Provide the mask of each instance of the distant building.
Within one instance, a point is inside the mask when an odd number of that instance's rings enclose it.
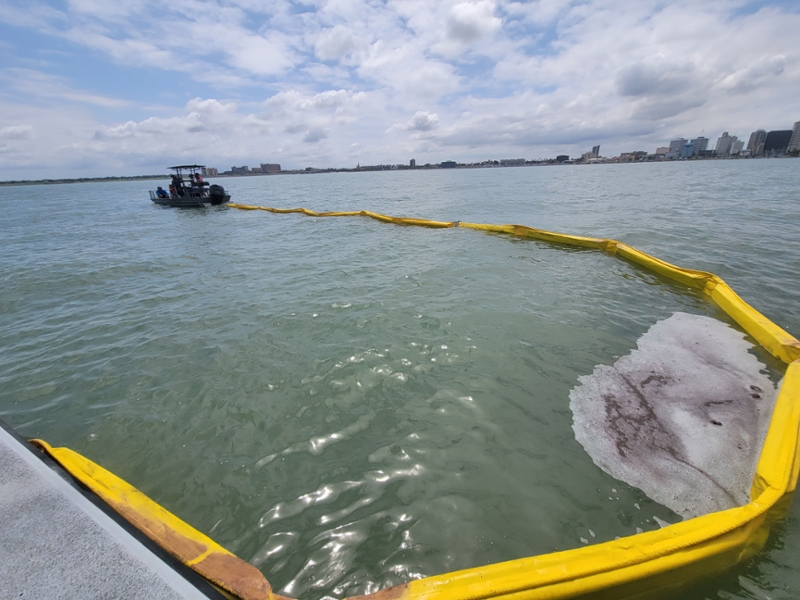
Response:
[[[736,139],[731,146],[730,153],[731,156],[738,156],[743,151],[744,147],[744,141]]]
[[[731,154],[731,149],[734,143],[738,140],[737,136],[730,136],[728,132],[724,132],[718,140],[716,145],[715,152],[718,156],[727,156]]]
[[[581,162],[587,162],[591,160],[599,158],[599,153],[600,145],[596,145],[592,147],[591,152],[587,152],[581,155]]]
[[[240,167],[233,166],[231,169],[232,174],[236,175],[239,174],[248,174],[250,171],[248,166],[244,166]]]
[[[680,152],[686,142],[686,138],[676,138],[669,143],[669,152]]]
[[[443,168],[456,168],[457,164],[455,161],[444,161],[440,163],[440,167]]]
[[[219,174],[217,168],[206,167],[201,170],[203,171],[202,172],[203,176],[218,176]]]
[[[658,157],[659,155],[662,157],[667,154],[670,150],[670,148],[668,147],[658,147],[655,153]]]
[[[789,152],[796,152],[800,151],[800,121],[794,123],[792,134],[787,150]]]
[[[691,158],[694,154],[694,145],[690,142],[687,141],[683,146],[680,154],[680,158],[685,159]]]
[[[670,142],[669,148],[669,152],[680,152],[683,146],[687,140],[684,138],[676,138]]]
[[[690,141],[693,147],[693,155],[695,156],[706,151],[708,147],[709,139],[702,136],[700,136]]]
[[[665,159],[676,159],[680,157],[683,148],[687,141],[685,138],[676,138],[670,142],[669,148],[665,155]]]
[[[764,154],[767,156],[780,156],[786,153],[793,134],[793,130],[779,130],[775,131],[770,131],[765,138],[764,149]]]
[[[281,172],[281,168],[280,164],[260,163],[260,171],[263,173],[277,173]]]
[[[410,159],[409,164],[410,168],[415,168],[416,166],[416,162],[414,158]]]
[[[621,153],[619,157],[619,162],[637,162],[645,160],[647,157],[647,152],[641,151],[633,151],[635,152]]]
[[[750,152],[750,156],[763,156],[764,152],[764,145],[767,133],[764,129],[760,129],[751,133],[747,146],[747,150]]]
[[[518,158],[516,159],[500,159],[500,165],[505,167],[512,166],[525,166],[525,158]]]
[[[568,155],[558,155],[556,158],[556,162],[561,163],[569,161],[569,159],[570,159]]]

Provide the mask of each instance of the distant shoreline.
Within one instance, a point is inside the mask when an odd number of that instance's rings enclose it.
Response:
[[[142,176],[129,176],[85,178],[44,179],[40,180],[20,180],[0,181],[0,186],[46,185],[53,184],[85,183],[90,182],[120,181],[171,179],[169,175],[144,175]]]
[[[538,166],[583,166],[617,164],[658,164],[682,162],[696,162],[712,160],[767,160],[800,157],[796,155],[787,156],[748,158],[719,157],[697,158],[678,160],[656,160],[622,161],[612,158],[601,158],[586,162],[572,160],[557,162],[553,160],[533,161],[515,165],[489,165],[485,163],[459,163],[454,167],[442,167],[438,164],[420,165],[412,167],[405,165],[383,165],[352,168],[309,168],[298,170],[288,170],[270,173],[265,173],[254,171],[238,174],[220,174],[207,177],[208,179],[284,175],[301,175],[329,173],[421,170],[481,169],[490,168],[514,168]],[[54,179],[0,181],[0,186],[49,185],[56,184],[149,180],[169,180],[172,176],[168,174],[154,175],[103,177],[66,178]]]

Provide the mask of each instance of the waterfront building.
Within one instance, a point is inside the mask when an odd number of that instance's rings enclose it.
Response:
[[[561,163],[569,161],[569,156],[567,155],[558,155],[556,158],[556,162]]]
[[[736,139],[731,146],[730,153],[731,156],[737,156],[743,151],[744,145],[744,141]]]
[[[738,140],[737,136],[730,136],[726,130],[718,140],[716,145],[715,152],[717,156],[727,156],[731,154],[731,149],[734,143]]]
[[[500,159],[500,165],[505,167],[512,166],[525,166],[525,158],[518,158],[516,159]]]
[[[764,146],[767,134],[766,130],[760,129],[751,133],[747,146],[747,150],[750,152],[750,156],[762,156],[764,153]]]
[[[250,171],[248,166],[244,166],[240,167],[233,166],[231,169],[231,173],[235,175],[239,174],[248,174]]]
[[[787,149],[788,152],[796,152],[800,151],[800,121],[794,123],[791,137]]]
[[[671,141],[669,147],[669,152],[675,152],[680,153],[683,146],[687,140],[681,137],[682,138],[677,138]]]
[[[709,139],[702,136],[700,136],[690,141],[693,147],[693,155],[695,156],[701,153],[706,151],[708,147]]]
[[[655,155],[659,156],[663,158],[670,150],[670,148],[668,147],[658,147],[656,150]]]
[[[595,144],[590,152],[583,153],[580,160],[583,162],[587,162],[591,160],[598,159],[599,157],[599,150],[600,146]]]
[[[671,141],[668,150],[664,156],[667,159],[676,159],[680,157],[683,147],[687,141],[686,139],[681,137],[682,138],[677,138]]]
[[[621,153],[619,157],[619,162],[640,162],[646,160],[647,156],[647,152],[643,151],[632,151],[634,152]]]
[[[440,163],[440,168],[456,168],[457,164],[455,161],[444,161]]]
[[[786,153],[793,134],[793,130],[778,130],[774,131],[770,131],[765,138],[764,149],[764,154],[767,156],[780,156]]]
[[[416,167],[416,163],[415,159],[411,158],[409,164],[410,168],[414,168]]]
[[[217,168],[206,167],[201,170],[203,171],[202,172],[203,176],[213,177],[214,176],[218,176],[219,174]]]
[[[695,151],[694,146],[692,142],[686,142],[683,146],[680,153],[680,158],[685,159],[690,158],[694,155]]]
[[[277,173],[281,172],[280,164],[260,163],[260,171],[263,173]]]

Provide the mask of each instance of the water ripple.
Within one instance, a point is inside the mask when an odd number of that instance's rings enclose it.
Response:
[[[4,251],[0,257],[0,416],[23,433],[82,451],[265,572],[277,591],[309,600],[366,593],[423,576],[608,540],[676,522],[676,515],[598,470],[573,438],[567,394],[580,377],[628,352],[651,325],[677,311],[727,318],[697,294],[607,255],[461,229],[435,230],[389,226],[365,219],[321,219],[220,209],[193,211],[162,210],[147,200],[148,181],[0,188]],[[800,203],[791,201],[800,187],[796,160],[506,169],[230,179],[225,182],[239,202],[329,210],[356,208],[426,218],[523,225],[620,239],[678,265],[718,272],[745,299],[796,336],[799,332]],[[687,590],[682,599],[800,593],[792,574],[800,543],[800,520],[790,514],[759,559],[723,577]],[[776,378],[781,365],[759,353]]]

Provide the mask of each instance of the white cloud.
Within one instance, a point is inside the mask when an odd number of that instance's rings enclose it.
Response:
[[[0,140],[25,140],[32,139],[35,134],[34,128],[30,125],[16,125],[14,126],[10,126],[0,129]]]
[[[625,67],[618,74],[615,81],[621,96],[648,97],[646,96],[674,96],[694,87],[699,81],[696,65],[691,62],[680,64],[674,64],[664,61],[662,57],[658,57],[654,60],[640,61]]]
[[[787,58],[783,55],[768,57],[763,57],[727,76],[720,82],[720,87],[736,93],[746,93],[755,90],[760,86],[766,84],[769,80],[782,74],[786,68],[787,64]]]
[[[322,30],[315,43],[315,55],[323,61],[332,61],[340,59],[354,51],[358,44],[352,32],[347,28],[341,25],[337,25],[331,28],[327,28]]]
[[[490,36],[500,28],[502,23],[500,19],[494,16],[495,7],[494,3],[487,0],[481,0],[476,2],[462,2],[451,7],[446,22],[446,30],[449,38],[466,44],[474,42],[484,37]]]
[[[437,114],[424,111],[417,111],[410,121],[403,123],[398,123],[389,128],[389,131],[399,130],[423,132],[430,131],[438,127],[439,122],[439,118]]]
[[[527,22],[539,26],[543,26],[551,23],[570,6],[573,0],[537,0],[530,2],[509,2],[504,5],[505,11],[511,15],[520,16]]]
[[[66,78],[47,74],[40,71],[29,69],[12,68],[0,70],[0,80],[4,85],[17,93],[41,99],[45,98],[91,105],[108,108],[129,106],[133,103],[126,100],[102,95],[70,87],[69,82]]]
[[[329,134],[329,130],[321,127],[315,127],[305,132],[303,139],[304,142],[309,143],[314,143],[318,142],[327,138]]]
[[[796,99],[800,96],[800,47],[791,43],[800,27],[798,11],[767,4],[754,12],[726,0],[644,0],[620,5],[618,0],[442,0],[436,3],[423,0],[272,0],[181,0],[169,7],[151,0],[110,3],[99,0],[71,0],[57,9],[40,0],[5,0],[0,6],[0,22],[21,33],[3,47],[8,67],[0,71],[0,130],[17,136],[18,157],[6,140],[0,178],[31,165],[98,168],[137,165],[146,169],[184,157],[222,165],[280,161],[287,166],[338,166],[353,160],[390,163],[424,152],[428,160],[551,155],[585,150],[599,142],[607,153],[633,149],[651,150],[675,136],[716,135],[724,129],[742,138],[757,127],[788,129],[799,117]],[[59,53],[46,52],[38,45],[24,46],[27,30],[52,40]]]

